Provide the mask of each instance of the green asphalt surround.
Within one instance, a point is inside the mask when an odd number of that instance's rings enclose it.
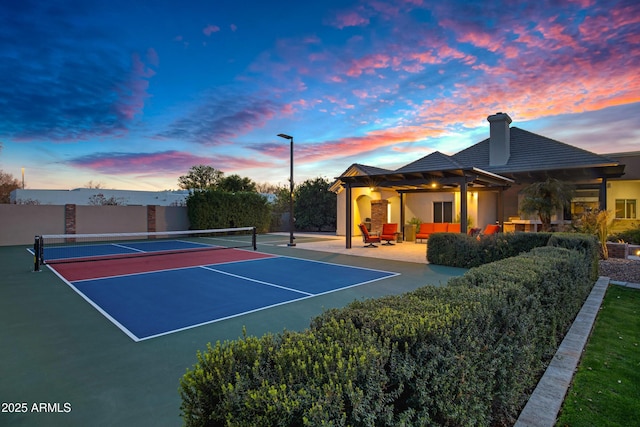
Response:
[[[288,304],[140,342],[134,342],[46,267],[40,272],[33,272],[33,259],[24,246],[0,247],[0,399],[2,406],[0,413],[0,425],[25,426],[98,426],[131,425],[182,426],[180,411],[179,379],[196,361],[197,351],[206,349],[207,343],[237,339],[245,326],[248,335],[259,336],[269,332],[277,333],[287,330],[300,331],[308,327],[311,319],[328,308],[341,307],[355,300],[405,293],[426,285],[444,285],[450,277],[463,274],[466,270],[462,269],[305,250],[273,244],[258,246],[262,252],[332,263],[397,272],[399,276]],[[287,236],[260,236],[259,241],[280,239],[282,245],[286,245]]]

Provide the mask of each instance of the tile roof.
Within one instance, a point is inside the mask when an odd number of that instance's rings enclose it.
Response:
[[[465,167],[456,161],[450,156],[444,154],[436,150],[435,152],[404,166],[394,171],[398,173],[423,172],[443,170],[461,169]]]
[[[489,158],[490,139],[488,138],[468,148],[457,153],[452,156],[455,161],[468,167],[475,167],[498,174],[533,171],[550,170],[555,170],[613,165],[618,162],[610,158],[603,156],[515,127],[510,127],[510,157],[506,165],[490,165]]]

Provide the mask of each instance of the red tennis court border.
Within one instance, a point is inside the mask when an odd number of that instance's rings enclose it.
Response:
[[[157,255],[88,261],[73,263],[50,264],[49,267],[53,269],[64,278],[70,282],[81,280],[93,279],[148,272],[216,264],[273,257],[273,255],[245,250],[237,249],[213,249]]]

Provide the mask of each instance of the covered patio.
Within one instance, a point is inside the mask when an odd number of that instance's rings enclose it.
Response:
[[[499,221],[503,218],[503,191],[508,188],[514,183],[512,179],[474,167],[464,168],[444,156],[428,156],[432,164],[424,164],[424,162],[415,162],[395,171],[387,171],[379,169],[371,173],[364,173],[356,164],[341,176],[337,178],[337,182],[345,192],[345,249],[352,249],[352,243],[354,224],[353,188],[367,188],[392,192],[399,196],[399,222],[401,226],[407,222],[406,213],[406,198],[408,194],[427,193],[459,193],[459,213],[461,228],[461,232],[466,232],[468,224],[468,197],[470,190],[474,193],[483,192],[490,192],[497,193],[495,210]],[[372,215],[372,229],[377,229],[383,221],[376,215]]]

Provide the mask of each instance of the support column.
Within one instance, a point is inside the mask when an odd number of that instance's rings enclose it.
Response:
[[[352,191],[350,183],[346,183],[346,187],[345,214],[345,239],[346,249],[352,249],[352,235],[353,231],[352,210]]]
[[[607,179],[602,177],[602,181],[599,188],[599,209],[604,212],[607,208]]]
[[[406,237],[404,232],[405,220],[405,214],[404,197],[404,193],[400,193],[399,195],[400,199],[400,223],[399,227],[401,228],[402,233],[403,241],[406,241]]]
[[[498,216],[498,222],[500,227],[500,231],[504,232],[504,189],[500,188],[498,192],[497,204],[498,204],[497,208]]]
[[[467,220],[468,216],[468,203],[467,199],[468,189],[468,183],[464,177],[460,185],[460,233],[466,234],[468,224]]]

